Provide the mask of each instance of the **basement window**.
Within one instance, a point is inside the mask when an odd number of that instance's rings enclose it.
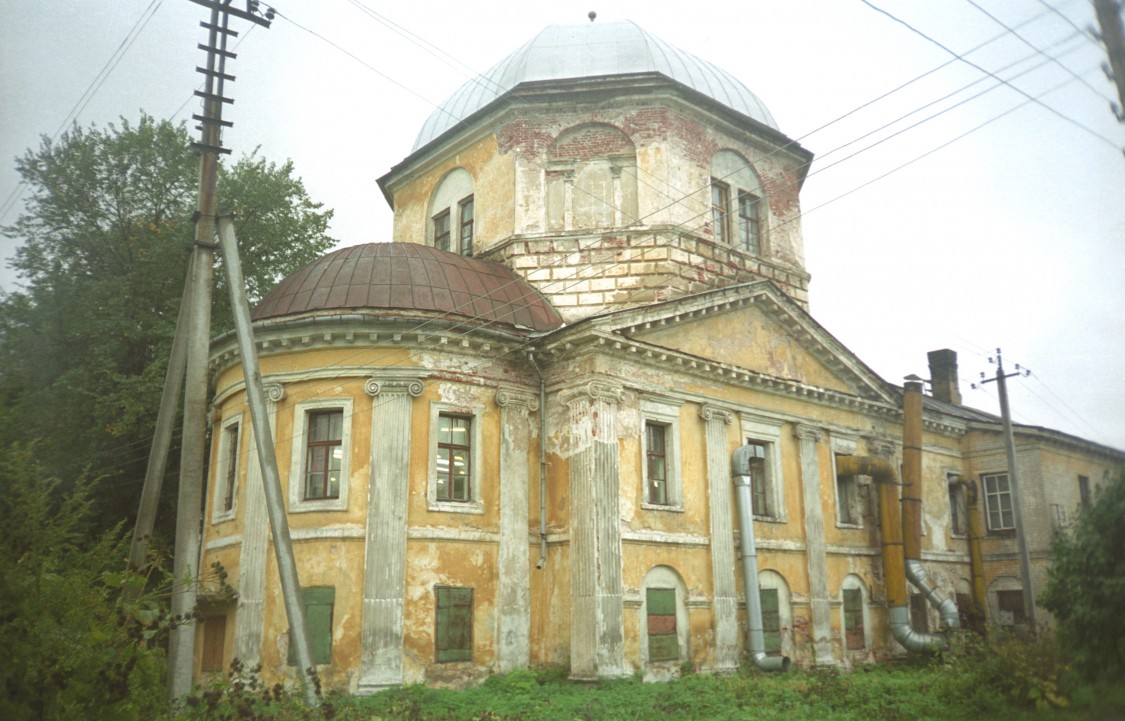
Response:
[[[449,662],[472,661],[472,653],[473,589],[438,586],[435,589],[436,610],[435,623],[435,660],[440,663]]]
[[[301,595],[305,610],[312,662],[316,665],[331,664],[332,642],[332,631],[335,595],[335,589],[331,587],[313,587],[302,589]],[[290,631],[288,658],[288,665],[297,666],[296,650],[291,630]]]

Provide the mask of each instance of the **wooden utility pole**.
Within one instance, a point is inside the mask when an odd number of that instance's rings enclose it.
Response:
[[[1125,122],[1125,88],[1125,30],[1123,26],[1121,14],[1121,3],[1117,0],[1093,0],[1099,27],[1100,38],[1105,46],[1108,58],[1108,67],[1103,66],[1111,81],[1115,83],[1120,104],[1113,109],[1119,121]]]
[[[1013,373],[1005,374],[1002,363],[1001,349],[997,348],[995,360],[997,368],[995,378],[991,379],[982,379],[979,383],[997,382],[1008,468],[1008,477],[1018,551],[1025,616],[1030,633],[1035,635],[1038,630],[1035,598],[1030,565],[1029,550],[1027,544],[1019,484],[1017,476],[1016,458],[1010,411],[1006,383],[1006,378],[1030,374],[1016,365]]]

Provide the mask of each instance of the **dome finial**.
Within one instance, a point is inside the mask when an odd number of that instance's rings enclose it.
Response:
[[[597,16],[597,12],[592,10],[588,13],[588,17],[591,22],[594,22]]]

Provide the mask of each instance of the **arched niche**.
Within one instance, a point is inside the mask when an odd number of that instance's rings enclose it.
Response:
[[[620,130],[608,124],[577,125],[562,132],[548,150],[546,171],[546,210],[548,231],[562,231],[621,227],[635,222],[638,213],[636,152],[634,143]]]

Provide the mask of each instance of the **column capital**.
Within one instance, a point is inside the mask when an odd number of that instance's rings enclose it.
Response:
[[[262,388],[267,400],[274,403],[278,402],[285,398],[286,392],[284,385],[280,383],[273,382],[271,383],[263,383]]]
[[[706,421],[720,421],[728,425],[732,425],[735,420],[735,414],[729,409],[709,404],[702,404],[700,411],[700,417]]]
[[[622,385],[616,382],[601,380],[592,380],[585,384],[564,392],[566,402],[571,403],[580,400],[600,401],[617,404],[623,400],[624,390]]]
[[[823,442],[825,435],[822,430],[813,426],[802,424],[797,424],[794,429],[795,436],[802,440],[811,440],[818,443]]]
[[[423,382],[417,378],[411,377],[393,377],[375,376],[368,379],[365,383],[364,388],[367,394],[372,396],[398,394],[407,394],[413,397],[419,397],[423,391]]]
[[[529,411],[537,411],[539,408],[539,399],[537,394],[514,388],[508,387],[499,387],[496,393],[496,402],[499,407],[511,407],[517,409],[525,409]]]

